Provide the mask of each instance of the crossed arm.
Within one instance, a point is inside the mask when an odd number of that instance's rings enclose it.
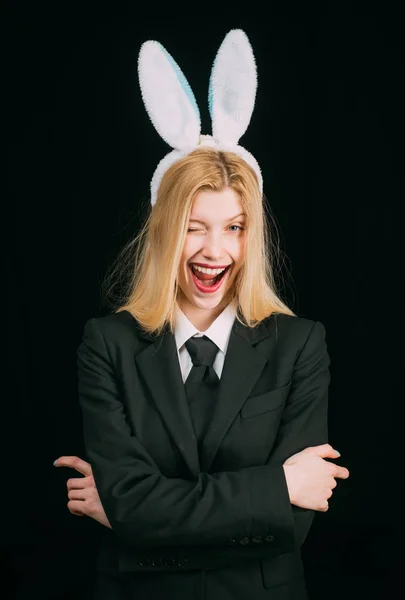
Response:
[[[82,342],[78,350],[79,399],[82,411],[85,445],[102,507],[115,534],[125,542],[133,547],[198,546],[222,547],[229,538],[250,536],[258,532],[272,532],[280,553],[298,547],[305,541],[315,512],[291,505],[282,463],[292,454],[310,446],[327,443],[327,393],[329,382],[329,360],[325,340],[325,330],[321,323],[315,322],[297,358],[290,392],[280,426],[277,441],[267,464],[233,471],[210,474],[203,473],[194,481],[164,477],[146,450],[133,435],[126,421],[117,383],[108,355],[107,349],[96,319],[92,319],[86,323]]]

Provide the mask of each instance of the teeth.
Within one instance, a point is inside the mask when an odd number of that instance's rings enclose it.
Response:
[[[216,276],[224,271],[226,267],[225,268],[217,269],[201,267],[197,265],[193,264],[193,268],[198,271],[207,274],[211,274],[215,276]]]

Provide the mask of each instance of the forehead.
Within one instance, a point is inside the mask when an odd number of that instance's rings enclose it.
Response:
[[[190,220],[196,219],[207,222],[214,221],[220,221],[230,219],[243,212],[243,208],[238,194],[232,188],[227,188],[221,192],[205,191],[201,191],[196,194],[193,203],[190,216]]]

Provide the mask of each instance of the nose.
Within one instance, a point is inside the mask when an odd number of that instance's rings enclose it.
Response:
[[[204,241],[202,250],[202,254],[207,258],[213,260],[217,260],[217,261],[223,257],[224,253],[222,238],[221,234],[213,232],[211,232],[204,236]]]

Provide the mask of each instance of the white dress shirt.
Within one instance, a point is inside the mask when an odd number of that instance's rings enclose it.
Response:
[[[183,380],[185,382],[192,368],[192,361],[189,353],[184,343],[193,336],[198,337],[206,336],[214,342],[219,348],[214,362],[213,367],[219,378],[221,377],[223,366],[231,332],[234,322],[236,314],[231,302],[216,319],[206,331],[200,332],[188,319],[182,311],[178,309],[176,316],[175,332],[174,333]]]

